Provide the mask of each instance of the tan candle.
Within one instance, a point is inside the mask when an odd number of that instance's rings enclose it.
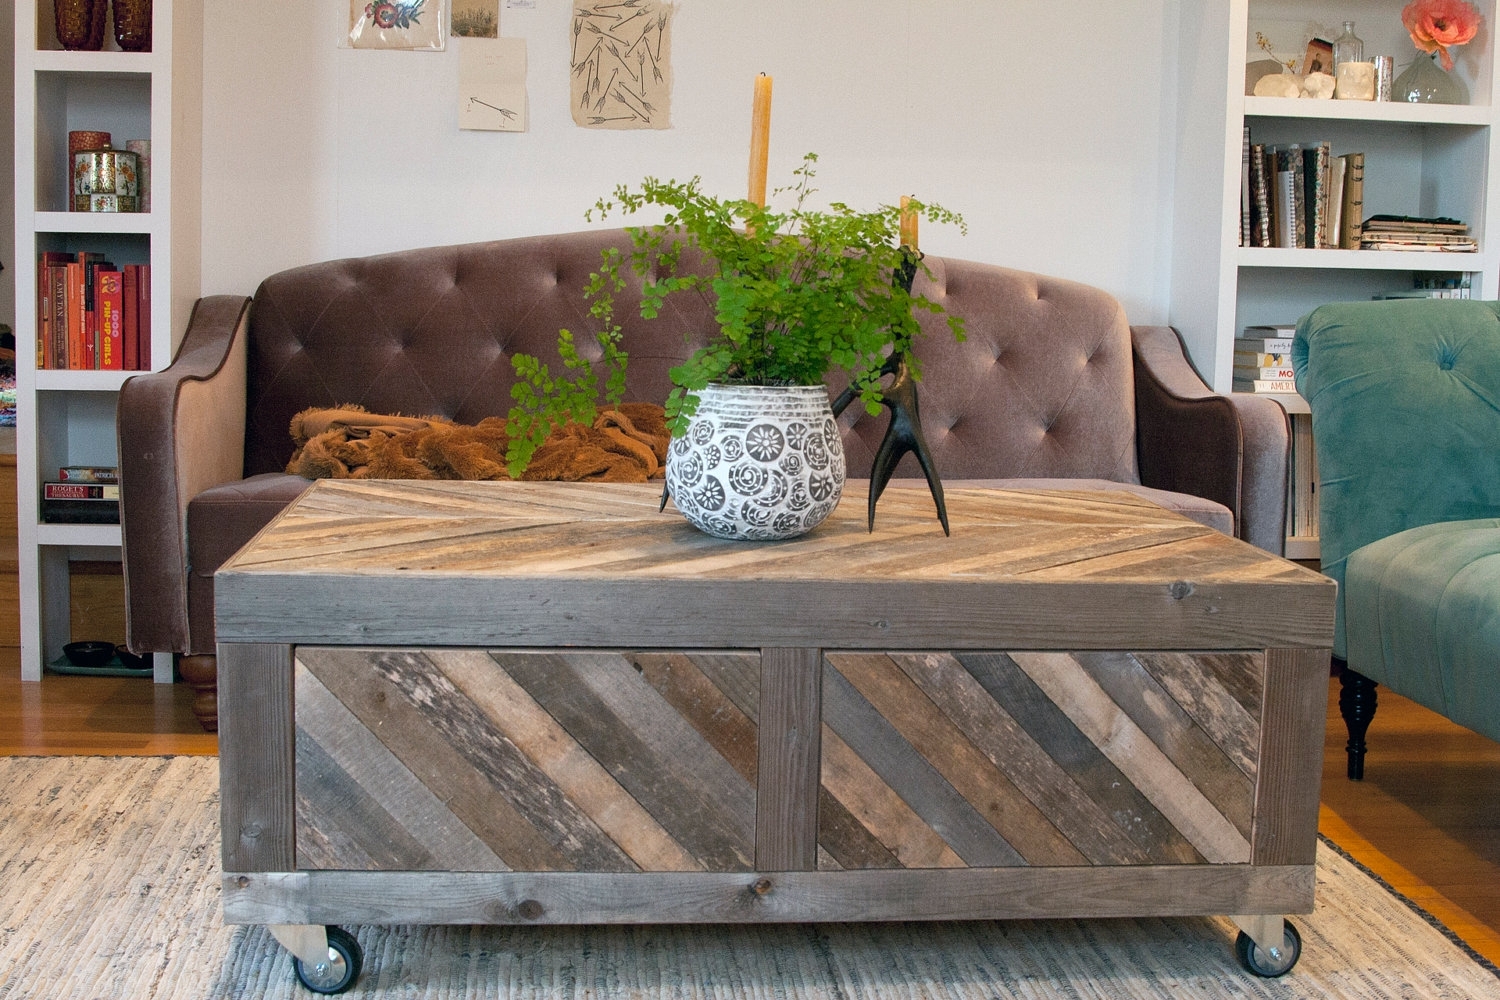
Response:
[[[903,195],[900,200],[899,232],[901,245],[914,250],[918,250],[918,215],[910,208],[911,196]]]
[[[764,73],[757,75],[755,82],[749,166],[748,200],[762,206],[766,205],[766,194],[772,78]]]

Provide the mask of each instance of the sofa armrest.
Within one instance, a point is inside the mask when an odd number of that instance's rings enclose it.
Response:
[[[1235,536],[1278,555],[1285,552],[1285,522],[1290,430],[1287,415],[1275,401],[1246,394],[1216,395],[1193,369],[1177,332],[1168,326],[1132,327],[1139,471],[1143,485],[1196,495],[1221,502],[1235,514]]]
[[[211,485],[242,478],[246,406],[246,325],[250,300],[240,296],[213,296],[197,301],[174,363],[162,371],[132,377],[123,384],[119,397],[117,426],[121,480],[122,555],[127,605],[127,645],[134,652],[188,652],[186,509],[189,499]]]

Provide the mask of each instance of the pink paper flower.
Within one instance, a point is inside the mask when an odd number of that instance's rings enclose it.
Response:
[[[1475,36],[1482,18],[1475,7],[1464,0],[1412,0],[1402,11],[1402,21],[1415,45],[1422,51],[1439,54],[1445,70],[1453,70],[1453,60],[1448,48],[1467,43]]]

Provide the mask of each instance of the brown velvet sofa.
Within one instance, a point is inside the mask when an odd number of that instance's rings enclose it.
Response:
[[[583,288],[605,245],[625,246],[621,230],[605,230],[407,251],[296,267],[266,278],[253,297],[215,296],[199,300],[171,367],[127,380],[120,395],[118,420],[129,647],[134,651],[180,653],[179,669],[198,692],[196,710],[208,729],[216,726],[213,593],[215,569],[309,484],[283,472],[293,449],[288,422],[303,408],[355,403],[375,413],[438,414],[466,424],[509,410],[513,352],[554,357],[558,329],[590,330]],[[967,340],[956,344],[940,322],[930,323],[920,344],[922,420],[943,482],[1002,479],[1073,488],[1106,486],[1134,490],[1272,552],[1282,551],[1288,436],[1285,414],[1269,399],[1213,394],[1189,365],[1176,332],[1167,327],[1131,327],[1116,299],[1090,286],[980,263],[929,256],[916,287],[967,320]],[[669,390],[668,369],[689,354],[713,319],[707,302],[674,302],[653,322],[637,318],[633,287],[618,302],[629,356],[629,399],[660,402]],[[866,476],[887,422],[854,406],[843,417],[850,477]],[[896,475],[921,477],[909,454]]]

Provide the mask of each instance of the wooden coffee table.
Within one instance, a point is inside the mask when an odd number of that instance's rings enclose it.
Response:
[[[346,946],[327,924],[704,922],[1232,915],[1243,930],[1240,956],[1270,975],[1296,960],[1295,932],[1282,915],[1312,910],[1317,811],[1334,594],[1332,581],[1124,493],[949,489],[952,538],[942,535],[925,490],[887,490],[870,534],[858,483],[820,529],[789,543],[734,543],[708,538],[659,505],[659,485],[319,481],[216,574],[225,921],[268,924],[306,968]]]

